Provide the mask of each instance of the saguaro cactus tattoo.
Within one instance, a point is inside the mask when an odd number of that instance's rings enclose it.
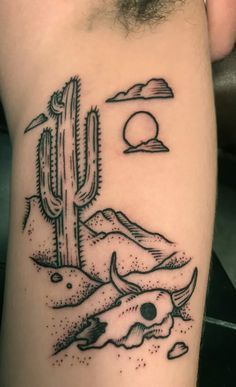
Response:
[[[81,209],[89,204],[95,197],[98,191],[99,177],[99,147],[98,143],[99,125],[99,118],[97,109],[91,109],[86,118],[85,129],[81,129],[78,118],[79,112],[79,93],[80,85],[77,78],[72,78],[65,86],[61,92],[54,93],[49,103],[49,110],[51,114],[56,120],[56,129],[55,138],[53,138],[52,130],[48,128],[43,131],[39,143],[38,155],[39,175],[38,183],[39,193],[42,209],[46,216],[55,223],[56,233],[56,240],[57,260],[58,266],[70,266],[81,267],[80,230],[79,220]],[[53,149],[53,141],[55,145],[55,149]]]

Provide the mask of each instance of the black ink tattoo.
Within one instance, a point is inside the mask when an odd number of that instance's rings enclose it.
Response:
[[[162,152],[168,152],[169,150],[158,138],[159,131],[159,127],[158,123],[155,118],[150,112],[142,111],[137,111],[129,117],[124,126],[123,133],[123,139],[129,147],[123,153],[145,152],[149,153]]]
[[[127,101],[141,99],[145,100],[154,99],[158,99],[173,98],[174,96],[172,89],[169,86],[167,82],[163,79],[154,78],[149,80],[146,84],[140,83],[141,84],[136,84],[131,87],[126,91],[122,91],[118,93],[114,96],[106,100],[106,102],[111,102],[109,103]]]
[[[196,286],[198,272],[195,268],[191,278],[183,279],[184,267],[192,260],[172,242],[159,233],[150,232],[132,221],[122,212],[107,208],[96,212],[86,219],[84,214],[87,207],[92,204],[98,195],[101,183],[100,137],[99,113],[97,108],[90,110],[87,114],[84,127],[79,125],[79,111],[80,81],[75,76],[61,90],[53,94],[49,102],[48,109],[52,126],[43,128],[40,137],[37,152],[37,192],[26,199],[26,207],[23,225],[23,230],[32,249],[30,256],[36,269],[45,281],[46,295],[46,305],[52,310],[52,324],[46,324],[54,339],[52,353],[57,355],[76,343],[78,352],[103,348],[108,344],[129,349],[141,346],[145,340],[152,339],[168,338],[174,329],[176,321],[186,324],[191,321],[189,303]],[[138,111],[129,118],[124,129],[124,141],[130,146],[125,152],[157,152],[169,150],[158,140],[158,123],[150,112]],[[130,128],[134,119],[146,120],[150,123],[149,131],[139,144],[132,142],[132,134]],[[166,83],[159,82],[159,89],[146,99],[173,97],[171,90]],[[180,356],[188,351],[182,343],[177,343],[168,353],[169,359]],[[158,81],[153,79],[139,89],[139,95],[147,95],[151,88],[150,83]],[[36,122],[44,123],[37,118],[30,124],[32,129]],[[125,95],[132,96],[132,88]]]
[[[189,349],[187,345],[183,342],[176,342],[168,352],[167,357],[169,360],[177,358],[182,356],[187,353]]]
[[[151,113],[146,111],[137,111],[130,116],[124,125],[123,134],[123,139],[129,147],[123,153],[129,153],[144,152],[149,153],[168,152],[169,150],[158,138],[159,126],[157,121]],[[117,102],[137,100],[165,99],[174,97],[174,93],[166,81],[161,78],[154,78],[145,83],[135,84],[126,91],[122,91],[113,96],[105,101],[111,103]]]
[[[48,121],[48,117],[43,113],[40,114],[30,122],[30,123],[26,128],[24,131],[24,133],[26,133],[31,130],[38,126],[39,126],[43,124]]]
[[[140,346],[143,342],[145,338],[164,338],[169,336],[173,327],[174,323],[173,317],[175,310],[185,305],[190,298],[196,286],[197,274],[196,268],[190,282],[185,288],[173,292],[172,294],[167,291],[162,289],[149,290],[143,291],[140,286],[125,279],[118,275],[116,264],[116,253],[113,253],[110,274],[111,281],[121,296],[117,300],[115,306],[101,313],[95,315],[90,319],[88,319],[88,324],[76,337],[80,349],[102,348],[109,343],[113,343],[117,347],[123,346],[127,349]]]
[[[44,129],[40,139],[38,151],[38,183],[40,202],[44,215],[55,222],[55,230],[57,258],[57,262],[59,266],[67,266],[81,267],[80,240],[79,219],[81,209],[89,205],[95,198],[98,192],[99,182],[99,117],[97,109],[92,109],[87,115],[85,125],[85,140],[81,135],[81,130],[79,130],[78,115],[79,108],[78,104],[79,84],[78,80],[74,78],[63,88],[62,92],[54,93],[49,103],[49,110],[51,114],[56,120],[56,131],[54,161],[52,152],[53,142],[51,129]],[[83,173],[79,172],[84,163]]]

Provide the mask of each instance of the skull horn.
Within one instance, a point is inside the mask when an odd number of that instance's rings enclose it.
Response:
[[[122,295],[135,294],[142,292],[142,290],[138,285],[128,281],[121,277],[118,273],[116,263],[116,252],[113,252],[111,260],[110,273],[111,282],[112,282],[115,287]]]
[[[197,268],[195,268],[190,283],[185,287],[172,293],[172,300],[176,308],[179,308],[186,304],[187,302],[191,297],[194,291],[196,284],[197,280],[198,272]]]

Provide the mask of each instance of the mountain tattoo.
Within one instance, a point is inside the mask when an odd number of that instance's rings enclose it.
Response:
[[[52,346],[50,351],[53,356],[53,365],[61,364],[72,350],[78,352],[77,358],[86,353],[90,354],[86,361],[90,362],[94,350],[104,350],[108,345],[117,349],[134,350],[147,343],[153,346],[169,338],[174,330],[181,330],[183,336],[193,325],[190,307],[191,298],[197,285],[198,269],[194,268],[189,272],[188,266],[193,259],[166,237],[157,232],[150,232],[135,222],[126,214],[118,209],[108,208],[101,209],[86,217],[86,209],[93,204],[102,188],[101,141],[100,114],[98,108],[91,108],[85,116],[85,124],[80,124],[79,119],[81,86],[79,78],[73,76],[61,89],[53,94],[49,101],[47,127],[42,128],[36,151],[36,160],[37,186],[31,196],[26,197],[23,224],[23,232],[29,247],[29,258],[43,284],[45,303],[51,314],[51,318],[45,327],[52,337]],[[188,346],[182,341],[173,347],[172,340],[165,358],[176,359],[188,353]],[[31,124],[31,129],[26,131],[29,136],[35,124]],[[44,119],[38,120],[41,126]],[[170,95],[171,90],[165,87]]]

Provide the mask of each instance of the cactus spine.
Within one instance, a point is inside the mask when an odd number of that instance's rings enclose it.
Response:
[[[77,78],[72,78],[65,86],[61,92],[54,93],[49,103],[49,109],[52,115],[56,120],[56,138],[53,138],[52,130],[47,128],[43,131],[39,143],[38,154],[39,176],[38,183],[41,206],[44,213],[55,225],[55,230],[57,258],[58,266],[68,266],[81,267],[82,263],[81,250],[80,222],[79,221],[81,209],[88,205],[95,197],[98,191],[99,179],[99,119],[97,110],[93,109],[87,114],[84,131],[79,126],[79,91],[80,85]],[[55,144],[55,150],[53,147],[53,141]]]

